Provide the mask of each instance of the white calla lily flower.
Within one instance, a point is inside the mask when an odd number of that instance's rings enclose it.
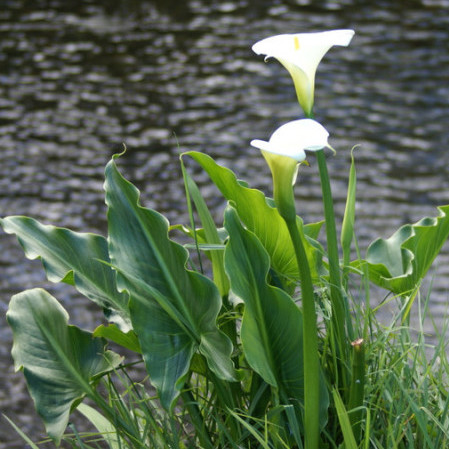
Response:
[[[275,202],[281,216],[287,219],[292,219],[296,216],[292,185],[296,182],[299,163],[305,160],[306,156],[305,151],[317,151],[327,147],[334,151],[328,143],[328,138],[329,134],[323,126],[313,119],[301,119],[286,123],[277,129],[271,136],[269,141],[257,140],[252,140],[251,145],[261,150],[272,174],[273,184],[273,194]]]
[[[332,149],[328,143],[328,138],[329,134],[325,128],[319,123],[312,119],[299,119],[287,123],[278,128],[271,136],[268,142],[261,140],[252,140],[251,145],[263,151],[282,156],[286,156],[293,159],[298,162],[304,161],[306,157],[305,151],[317,151],[326,147]]]
[[[276,58],[289,72],[294,82],[298,100],[305,113],[308,117],[312,116],[315,80],[315,75],[317,67],[323,57],[331,47],[335,45],[342,46],[348,46],[355,32],[349,29],[341,29],[329,31],[313,33],[283,34],[270,37],[257,42],[251,47],[256,54],[266,55],[266,59],[272,57]]]

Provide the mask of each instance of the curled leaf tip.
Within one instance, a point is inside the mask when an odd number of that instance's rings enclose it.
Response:
[[[113,160],[117,159],[123,156],[127,151],[128,150],[125,143],[122,143],[123,147],[123,148],[122,152],[114,154],[112,157]]]

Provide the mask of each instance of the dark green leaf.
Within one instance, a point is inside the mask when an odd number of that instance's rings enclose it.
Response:
[[[270,263],[268,254],[253,233],[244,229],[240,223],[237,212],[229,206],[225,213],[225,225],[230,237],[225,253],[225,267],[231,283],[231,289],[245,304],[241,333],[242,344],[245,356],[250,366],[269,384],[284,391],[288,397],[302,403],[303,399],[303,357],[302,334],[302,316],[301,312],[290,296],[278,288],[268,285],[267,279]]]
[[[116,321],[124,331],[129,329],[129,323],[128,299],[126,295],[117,291],[115,281],[115,274],[109,265],[109,258],[107,242],[104,237],[89,233],[77,233],[67,229],[44,225],[31,218],[16,216],[12,216],[0,220],[5,232],[16,235],[25,252],[26,256],[30,259],[40,258],[42,262],[49,280],[53,282],[63,282],[73,285],[84,295],[105,309],[111,321]]]
[[[16,370],[23,369],[29,390],[38,413],[44,421],[49,436],[58,444],[66,428],[71,408],[85,396],[92,393],[91,383],[100,375],[117,367],[122,358],[110,351],[104,351],[105,341],[99,338],[93,338],[91,334],[76,327],[68,325],[68,314],[53,296],[41,289],[31,289],[18,294],[12,297],[7,314],[7,320],[13,331],[14,341],[12,352]]]
[[[229,242],[225,251],[225,268],[231,283],[231,292],[245,303],[241,332],[241,337],[244,354],[249,364],[266,382],[279,390],[282,398],[287,398],[298,412],[304,396],[304,382],[302,313],[291,297],[284,291],[267,283],[270,262],[268,254],[256,236],[241,225],[237,212],[234,208],[228,207],[225,212],[225,227],[229,234]],[[327,410],[329,403],[328,394],[323,377],[320,372],[320,423],[323,427],[327,420]]]
[[[118,273],[117,281],[120,289],[128,291],[130,295],[130,310],[133,327],[138,337],[151,380],[158,390],[163,404],[167,409],[173,405],[183,385],[193,355],[197,350],[205,357],[209,366],[219,377],[229,380],[234,380],[234,369],[231,359],[232,343],[217,327],[216,320],[222,304],[220,295],[215,285],[208,279],[200,274],[186,269],[188,254],[183,247],[168,238],[168,221],[155,211],[139,206],[139,191],[120,175],[113,159],[106,167],[106,180],[105,187],[108,212],[109,245],[112,262]]]

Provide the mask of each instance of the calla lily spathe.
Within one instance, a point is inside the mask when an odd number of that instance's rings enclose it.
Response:
[[[263,155],[267,162],[272,173],[273,185],[273,194],[276,206],[281,216],[287,219],[292,219],[296,216],[292,185],[296,182],[298,164],[306,159],[306,155],[305,151],[317,151],[327,147],[333,149],[328,143],[328,138],[329,134],[323,126],[313,119],[301,119],[286,123],[277,129],[271,136],[269,141],[257,140],[252,140],[251,145],[261,150]]]
[[[312,113],[314,97],[315,73],[318,65],[323,57],[333,45],[348,46],[355,32],[349,29],[342,29],[329,31],[313,33],[285,34],[273,36],[256,42],[252,47],[253,51],[257,54],[266,55],[266,58],[274,57],[288,70],[294,82],[298,100],[307,117],[311,117]]]
[[[328,142],[328,138],[329,134],[325,128],[319,123],[312,119],[301,119],[288,122],[277,129],[271,136],[268,142],[256,139],[251,141],[251,145],[263,151],[282,156],[286,156],[293,159],[297,162],[301,162],[305,160],[306,156],[305,151],[316,151],[326,147],[331,148]]]

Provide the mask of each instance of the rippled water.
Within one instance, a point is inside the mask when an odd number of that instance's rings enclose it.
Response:
[[[104,232],[105,226],[102,186],[104,165],[125,143],[129,150],[120,163],[129,178],[142,189],[143,204],[165,213],[172,222],[184,221],[185,209],[177,155],[182,150],[204,150],[235,171],[252,185],[270,192],[270,181],[264,161],[248,144],[252,138],[266,138],[281,123],[301,116],[287,72],[274,61],[266,64],[249,49],[256,40],[273,34],[352,27],[357,33],[349,48],[334,48],[325,58],[317,73],[316,116],[329,130],[338,155],[328,160],[339,215],[343,210],[350,148],[358,143],[358,236],[363,247],[377,236],[387,237],[400,225],[434,213],[434,206],[449,203],[449,81],[449,1],[443,0],[400,2],[380,1],[372,4],[356,0],[315,2],[304,0],[255,1],[246,0],[216,1],[95,1],[55,0],[51,2],[24,0],[0,0],[0,215],[25,214],[53,224],[85,231]],[[3,318],[11,294],[36,285],[48,287],[70,311],[73,323],[92,328],[98,317],[93,307],[68,288],[47,286],[39,263],[26,261],[13,237],[0,233],[0,368],[4,374],[0,390],[0,408],[36,439],[42,430],[34,415],[20,375],[14,374],[10,357],[11,334]],[[311,167],[303,170],[297,187],[298,205],[306,221],[321,219],[320,191],[314,159],[310,157]],[[433,289],[432,308],[441,317],[446,310],[449,279],[447,244],[437,266],[438,278]],[[200,172],[196,173],[211,206],[219,213],[223,202]],[[4,422],[0,420],[0,448],[23,447]]]

